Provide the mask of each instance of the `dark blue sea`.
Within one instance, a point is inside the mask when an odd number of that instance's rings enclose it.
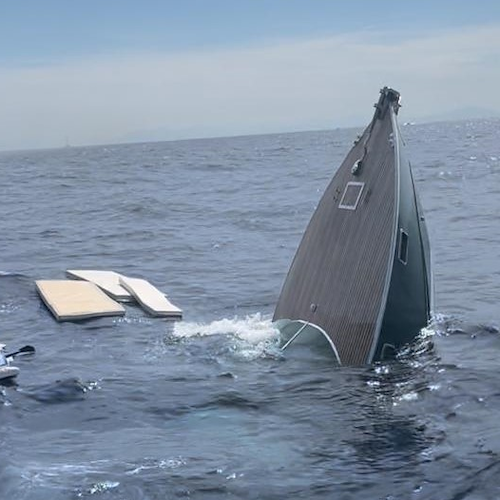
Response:
[[[0,340],[11,351],[28,344],[36,347],[36,355],[15,358],[20,371],[15,384],[0,386],[0,496],[2,500],[274,499],[467,500],[500,498],[500,120],[469,121],[402,126],[432,241],[436,308],[432,322],[413,345],[403,348],[394,361],[362,367],[340,367],[308,350],[281,352],[271,318],[280,289],[303,232],[320,197],[360,130],[355,129],[229,138],[0,153]],[[148,279],[184,310],[183,322],[148,317],[140,308],[127,304],[124,318],[57,323],[36,294],[34,280],[64,278],[66,269],[105,269]]]

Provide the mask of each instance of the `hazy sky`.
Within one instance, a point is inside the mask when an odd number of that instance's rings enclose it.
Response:
[[[388,84],[403,93],[402,121],[418,120],[466,109],[473,113],[500,112],[500,0],[423,0],[389,1],[359,0],[355,2],[328,0],[88,0],[77,2],[66,0],[0,0],[0,150],[63,146],[67,141],[74,145],[318,129],[365,124],[369,119],[380,88]]]

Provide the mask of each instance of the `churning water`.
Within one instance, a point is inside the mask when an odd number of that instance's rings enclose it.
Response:
[[[235,138],[5,153],[0,154],[1,193],[0,340],[12,350],[29,343],[37,348],[36,356],[15,359],[21,370],[16,385],[0,386],[0,498],[13,500],[106,499],[395,499],[496,499],[500,497],[500,332],[500,231],[498,215],[500,188],[500,121],[488,120],[402,127],[432,239],[437,307],[432,325],[393,362],[364,367],[332,367],[330,359],[300,348],[282,353],[270,320],[285,274],[316,203],[359,131],[344,130]],[[70,268],[108,269],[150,280],[184,310],[184,321],[176,323],[148,317],[138,308],[128,304],[125,318],[57,324],[35,293],[34,280],[62,278]]]

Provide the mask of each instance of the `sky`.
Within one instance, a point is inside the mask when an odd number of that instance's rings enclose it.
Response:
[[[414,121],[500,114],[500,1],[496,0],[360,0],[353,2],[341,0],[89,0],[78,2],[67,0],[0,0],[0,150],[7,150],[208,137],[325,129],[365,125],[371,118],[379,89],[387,84],[402,93],[401,121]]]

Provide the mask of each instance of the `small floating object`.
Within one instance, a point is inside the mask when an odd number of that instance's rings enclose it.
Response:
[[[126,302],[133,301],[133,297],[131,295],[119,282],[121,275],[113,271],[97,270],[67,270],[66,275],[71,278],[74,279],[82,280],[91,282],[95,284],[113,299],[120,302]]]
[[[7,360],[10,360],[17,356],[34,354],[36,351],[34,347],[30,345],[27,345],[15,351],[4,355],[6,356]]]
[[[0,381],[13,378],[17,376],[20,370],[16,367],[11,365],[9,359],[5,356],[4,351],[5,345],[0,343]]]
[[[71,321],[109,316],[122,316],[126,313],[124,307],[104,293],[98,286],[93,283],[86,281],[56,280],[37,280],[36,285],[37,291],[45,304],[58,321]]]
[[[163,293],[146,280],[121,276],[120,279],[120,283],[139,303],[150,315],[159,317],[182,318],[182,310],[177,307],[170,302]]]
[[[4,366],[0,366],[0,381],[13,378],[17,376],[19,372],[20,371],[18,367],[8,365]]]

